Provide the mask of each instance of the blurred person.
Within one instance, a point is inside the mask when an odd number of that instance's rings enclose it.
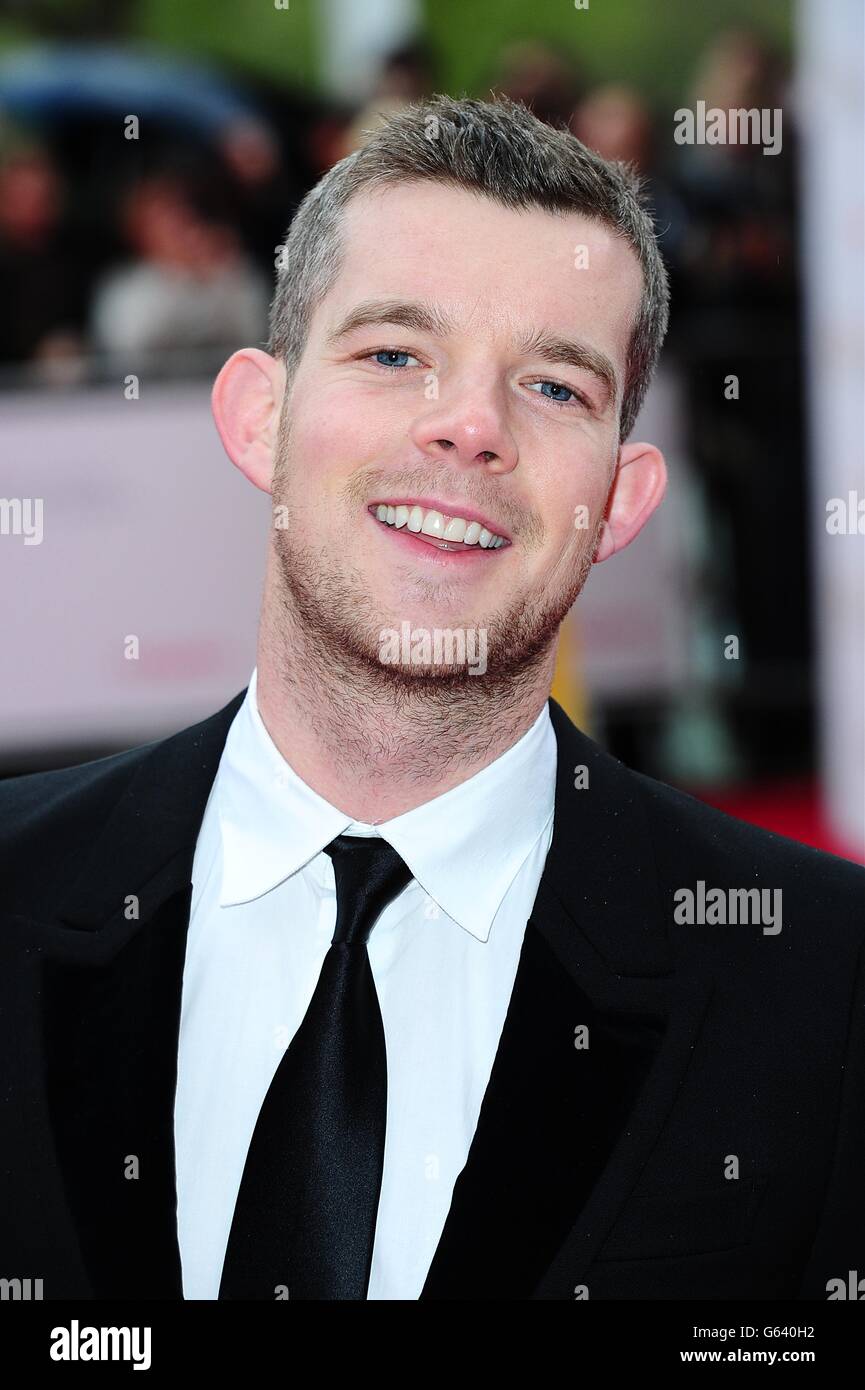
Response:
[[[431,93],[434,77],[434,60],[432,52],[426,41],[417,38],[400,45],[389,53],[383,61],[376,86],[374,96],[394,98],[408,104],[422,99]]]
[[[742,107],[747,109],[781,101],[786,85],[786,66],[775,46],[756,30],[741,27],[720,30],[709,42],[696,63],[690,94],[692,100],[706,100],[707,107],[718,108],[726,111]],[[723,150],[725,158],[744,159],[752,158],[753,148],[743,144],[704,146],[709,149]]]
[[[746,679],[724,696],[731,727],[748,770],[756,776],[803,771],[812,742],[810,675],[812,652],[805,454],[804,377],[797,215],[795,110],[786,102],[785,66],[773,46],[755,32],[737,29],[717,34],[698,61],[689,93],[691,106],[702,100],[709,109],[782,111],[781,148],[775,155],[764,155],[761,143],[675,145],[675,180],[689,213],[676,269],[678,306],[670,344],[682,367],[688,413],[688,448],[701,479],[718,540],[706,558],[718,632],[738,634]],[[737,394],[731,399],[724,386],[732,381]]]
[[[795,112],[784,103],[787,89],[782,61],[772,46],[754,32],[734,30],[717,35],[698,62],[688,98],[693,106],[703,100],[707,108],[728,113],[739,110],[780,110],[783,116],[780,151],[767,157],[760,142],[736,141],[675,145],[677,170],[700,225],[688,255],[694,277],[701,282],[707,302],[725,302],[731,292],[744,302],[770,306],[788,300],[796,284],[796,264],[794,256]]]
[[[286,210],[294,208],[333,158],[320,165],[313,135],[331,112],[330,102],[275,79],[234,61],[223,69],[225,77],[253,104],[259,117],[258,124],[239,120],[228,125],[211,152],[217,156],[213,169],[213,177],[227,176],[227,196],[231,202],[232,222],[242,233],[245,247],[268,282],[273,272],[275,251],[285,235]]]
[[[60,43],[24,48],[0,58],[0,106],[45,133],[75,195],[73,211],[85,242],[100,270],[122,250],[110,233],[117,187],[128,184],[133,176],[147,179],[175,169],[185,178],[204,169],[232,195],[232,223],[242,234],[245,247],[265,276],[272,274],[275,246],[284,233],[285,210],[295,205],[318,173],[306,151],[309,127],[320,103],[241,64],[221,61],[218,66],[177,55],[157,45],[138,44],[133,48],[100,42]],[[141,129],[127,132],[132,115]]]
[[[215,218],[195,205],[194,194],[174,177],[155,176],[138,181],[123,197],[120,216],[125,238],[136,259],[107,273],[97,287],[92,308],[92,342],[97,351],[135,356],[169,350],[196,350],[225,346],[241,334],[247,338],[260,339],[266,323],[268,297],[264,284],[244,254],[237,233],[227,220]]]
[[[644,195],[652,212],[658,241],[664,255],[671,286],[671,307],[674,314],[679,266],[687,222],[687,209],[677,191],[669,168],[662,162],[655,120],[648,103],[637,90],[623,83],[607,83],[591,89],[574,107],[568,126],[580,140],[604,159],[629,164],[644,181]]]
[[[343,157],[361,146],[370,132],[383,123],[388,116],[396,114],[406,106],[428,95],[432,91],[433,77],[433,58],[428,46],[422,40],[413,40],[398,47],[386,55],[379,72],[371,96],[348,126],[338,148],[338,157]]]
[[[87,286],[84,259],[65,219],[66,189],[51,154],[36,141],[7,133],[5,148],[0,148],[0,364],[47,363],[58,357],[76,358],[80,355]]]
[[[494,88],[505,95],[528,106],[539,119],[554,126],[567,125],[585,86],[582,75],[572,61],[547,44],[536,40],[520,40],[507,45],[502,49]]]
[[[620,160],[633,164],[642,172],[647,171],[653,159],[653,144],[652,118],[647,104],[636,90],[623,83],[610,83],[591,89],[575,108],[569,123],[574,135],[607,160]]]
[[[229,458],[274,507],[256,659],[249,685],[217,713],[169,738],[91,763],[0,782],[3,930],[0,1096],[14,1122],[0,1127],[6,1198],[0,1217],[6,1271],[40,1271],[46,1298],[278,1300],[825,1299],[829,1279],[853,1266],[865,1234],[862,1004],[865,1000],[862,868],[738,822],[620,764],[572,724],[550,695],[560,626],[593,569],[630,545],[662,502],[665,459],[653,444],[630,437],[664,339],[669,304],[664,264],[635,178],[516,104],[439,98],[405,108],[319,182],[296,211],[273,303],[268,350],[239,348],[222,367],[212,391],[215,421]],[[574,243],[589,247],[589,271],[573,267]]]

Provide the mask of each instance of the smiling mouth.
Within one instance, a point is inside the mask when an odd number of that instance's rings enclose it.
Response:
[[[477,521],[468,520],[458,515],[449,515],[433,508],[426,508],[418,504],[379,504],[370,504],[367,511],[385,527],[412,535],[418,541],[425,542],[439,550],[455,552],[483,551],[490,552],[509,547],[511,543],[507,538],[492,531]]]

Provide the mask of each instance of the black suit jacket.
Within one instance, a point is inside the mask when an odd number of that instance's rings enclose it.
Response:
[[[475,1134],[421,1298],[428,1299],[827,1299],[827,1282],[865,1269],[865,870],[744,824],[623,766],[593,743],[550,701],[558,751],[554,836],[526,933],[511,999]],[[173,1119],[181,990],[196,835],[240,693],[218,713],[170,738],[77,767],[0,782],[0,1004],[0,1278],[42,1278],[44,1298],[180,1299],[182,1291],[176,1220]],[[783,929],[771,936],[758,925],[677,925],[673,893],[700,880],[708,887],[782,889]],[[578,766],[588,768],[589,787],[575,787]],[[126,1176],[129,1155],[138,1156],[139,1177]]]

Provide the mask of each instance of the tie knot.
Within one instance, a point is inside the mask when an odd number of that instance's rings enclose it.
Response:
[[[324,850],[333,861],[337,896],[337,918],[332,944],[365,944],[380,914],[413,877],[411,871],[396,851],[381,837],[338,835]]]

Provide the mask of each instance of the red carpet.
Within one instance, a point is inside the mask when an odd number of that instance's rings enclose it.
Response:
[[[822,850],[865,864],[865,849],[843,842],[831,828],[822,808],[818,785],[813,782],[798,780],[789,782],[747,786],[721,791],[693,789],[692,794],[707,803],[735,817]]]

